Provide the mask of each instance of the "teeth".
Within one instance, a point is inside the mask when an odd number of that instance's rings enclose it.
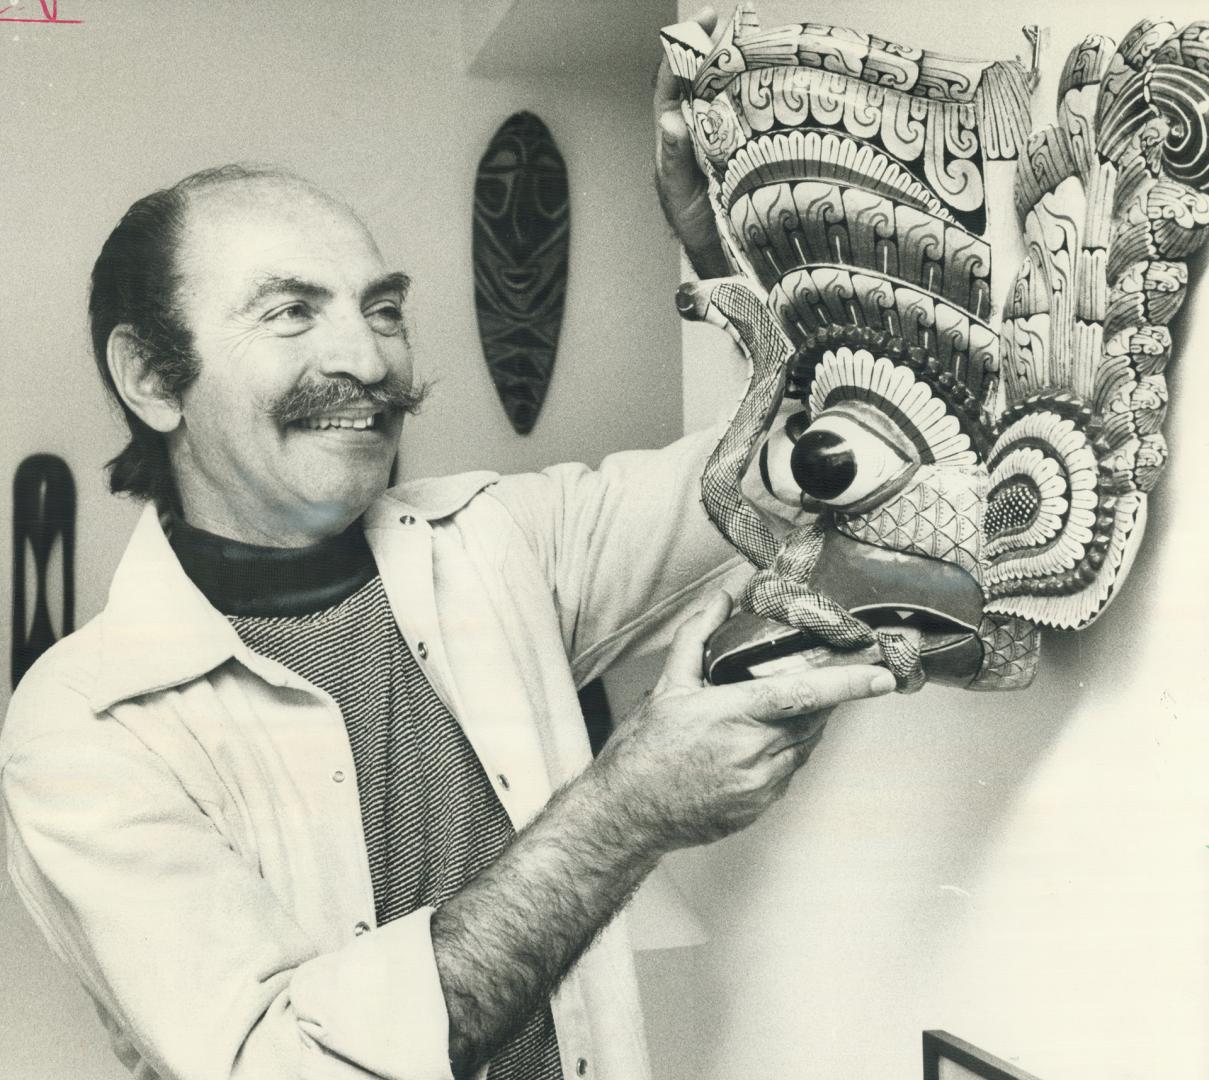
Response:
[[[338,416],[307,417],[301,421],[302,426],[312,430],[321,430],[331,428],[345,428],[355,430],[365,430],[374,428],[377,414],[372,416],[355,418]]]

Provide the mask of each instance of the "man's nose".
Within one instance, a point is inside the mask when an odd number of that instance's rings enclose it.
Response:
[[[357,316],[333,322],[331,336],[323,353],[319,365],[320,371],[327,376],[345,375],[353,377],[365,385],[372,385],[382,381],[389,372],[389,362],[382,345],[382,340],[358,313]]]

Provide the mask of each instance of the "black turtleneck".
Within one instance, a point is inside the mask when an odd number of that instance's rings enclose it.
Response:
[[[174,515],[166,524],[169,541],[185,572],[217,610],[228,616],[272,617],[309,615],[345,600],[377,575],[377,568],[359,521],[342,533],[302,548],[278,548],[253,545],[218,536],[194,527]]]

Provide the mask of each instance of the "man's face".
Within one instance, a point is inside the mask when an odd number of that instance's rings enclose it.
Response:
[[[342,531],[386,488],[404,416],[397,403],[384,405],[374,391],[410,389],[413,369],[401,311],[407,279],[388,271],[366,230],[347,210],[297,182],[259,178],[204,190],[194,196],[178,257],[181,275],[180,312],[193,337],[201,372],[181,397],[182,424],[169,437],[170,454],[186,520],[196,526],[243,541],[275,546],[297,546]]]

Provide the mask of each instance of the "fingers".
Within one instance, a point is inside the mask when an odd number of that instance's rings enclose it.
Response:
[[[698,168],[689,129],[681,109],[681,94],[678,80],[665,59],[660,65],[657,73],[654,97],[654,110],[657,133],[655,158],[657,183],[664,203],[674,208],[682,208],[701,198],[706,190],[705,180]]]
[[[672,66],[665,54],[656,72],[653,100],[656,131],[655,164],[655,186],[666,218],[682,245],[695,273],[703,279],[728,273],[728,262],[716,230],[707,181],[698,166],[689,127],[683,114],[686,79],[673,74]],[[711,7],[704,7],[690,19],[666,29],[672,38],[694,53],[708,56],[717,38],[717,15]]]
[[[817,712],[793,718],[783,723],[781,736],[768,744],[767,752],[773,755],[797,751],[805,744],[814,745],[821,738],[832,711],[831,709],[824,709]]]
[[[784,748],[770,756],[769,766],[773,771],[774,778],[770,789],[774,799],[780,799],[785,795],[794,776],[807,763],[822,738],[823,732],[821,724],[819,729],[808,738]]]
[[[680,79],[673,73],[666,57],[661,60],[656,73],[653,100],[655,121],[658,132],[656,167],[668,197],[678,200],[677,205],[687,202],[704,184],[697,168],[689,131],[680,107],[682,97]],[[690,19],[699,25],[708,37],[717,24],[717,15],[713,8],[706,6],[699,11]]]
[[[805,715],[849,701],[891,693],[895,687],[894,677],[887,670],[869,665],[856,665],[819,669],[800,675],[773,676],[711,689],[703,692],[709,696],[708,709],[718,716],[744,717],[759,722],[783,721],[789,717]]]
[[[666,197],[684,200],[685,193],[695,193],[698,188],[704,189],[705,182],[697,166],[688,126],[677,104],[675,108],[670,108],[657,115],[658,139],[656,158],[656,166],[663,179]]]
[[[714,289],[724,279],[715,278],[707,280],[687,281],[679,286],[675,299],[677,309],[681,317],[687,321],[704,321],[725,322],[720,313],[710,307],[710,302]]]
[[[770,765],[780,773],[777,793],[779,797],[783,795],[794,775],[806,764],[823,737],[831,710],[827,709],[812,716],[807,723],[789,726],[796,734],[779,745],[770,748]]]
[[[697,166],[687,126],[679,115],[669,113],[660,118],[658,144],[656,150],[656,179],[657,193],[667,218],[674,229],[692,222],[693,214],[712,224],[712,211],[709,206],[706,181]]]
[[[654,100],[656,121],[666,111],[673,108],[679,113],[680,90],[677,77],[673,74],[665,57],[657,69],[654,92]],[[698,24],[706,36],[712,39],[717,23],[717,14],[711,6],[705,6],[688,20]]]
[[[659,67],[655,72],[655,124],[674,111],[679,115],[679,103],[681,103],[681,88],[678,77],[673,72],[666,56],[659,61]]]
[[[789,717],[779,721],[768,721],[768,723],[780,726],[786,733],[785,746],[808,737],[823,729],[835,707],[827,707],[806,714]]]
[[[822,739],[825,727],[825,721],[809,736],[798,741],[782,751],[789,756],[792,764],[793,772],[801,768],[807,761]]]
[[[672,71],[665,56],[659,64],[656,73],[653,98],[656,123],[660,122],[663,116],[669,114],[673,109],[678,115],[679,111],[680,91],[678,78]]]
[[[709,635],[721,625],[729,615],[732,607],[732,599],[727,593],[720,591],[709,598],[704,606],[681,624],[674,637],[664,667],[663,673],[656,688],[657,692],[673,687],[697,689],[702,686],[704,646]]]

